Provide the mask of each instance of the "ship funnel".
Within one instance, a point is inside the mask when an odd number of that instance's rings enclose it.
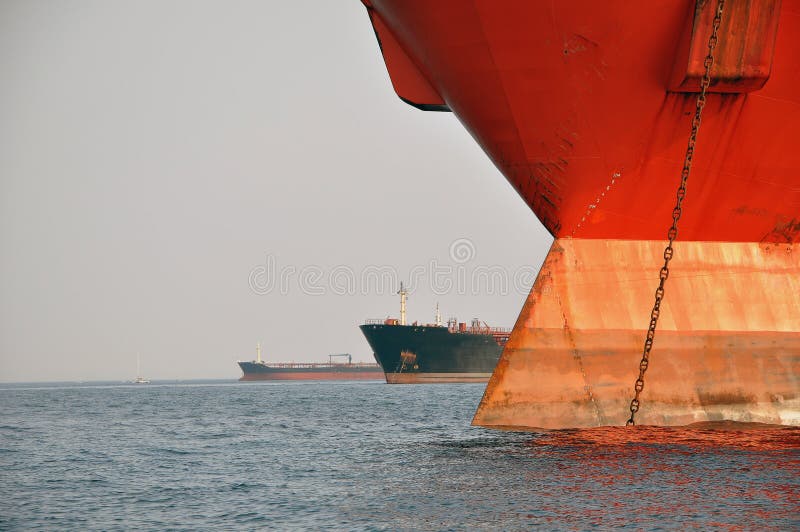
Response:
[[[400,325],[406,325],[406,308],[407,292],[404,287],[403,283],[401,281],[400,289],[397,293],[400,297]]]

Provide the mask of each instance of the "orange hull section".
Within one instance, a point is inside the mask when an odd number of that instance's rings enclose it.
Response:
[[[693,422],[727,420],[800,425],[800,275],[800,244],[769,245],[763,244],[693,242],[681,244],[670,275],[637,420],[639,424],[682,425]],[[481,426],[532,428],[586,427],[624,424],[627,419],[655,286],[652,266],[663,252],[663,242],[556,239],[485,392],[473,423]]]

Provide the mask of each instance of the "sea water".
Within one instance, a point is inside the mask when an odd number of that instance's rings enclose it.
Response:
[[[624,527],[642,529],[712,528],[766,530],[800,530],[800,429],[744,425],[680,428],[612,428],[560,431],[538,434],[493,431],[469,426],[484,385],[388,385],[377,382],[320,382],[248,383],[222,382],[133,385],[0,385],[0,529],[100,530],[229,529],[463,530],[576,529]]]

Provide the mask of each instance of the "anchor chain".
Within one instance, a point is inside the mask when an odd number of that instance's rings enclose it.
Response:
[[[664,262],[659,275],[660,281],[655,293],[655,300],[648,330],[639,367],[639,374],[634,386],[635,394],[630,404],[630,418],[626,421],[626,426],[632,426],[636,424],[634,418],[640,407],[640,394],[644,388],[644,377],[649,365],[649,357],[652,347],[664,293],[664,287],[669,274],[669,265],[674,253],[673,245],[678,233],[678,222],[682,213],[682,204],[686,194],[686,187],[690,172],[697,135],[700,127],[702,112],[706,102],[706,93],[710,83],[710,71],[714,60],[713,52],[717,42],[717,36],[725,0],[719,0],[713,22],[713,28],[708,44],[708,53],[704,61],[705,71],[700,83],[700,92],[696,101],[696,107],[682,171],[680,184],[678,188],[676,205],[672,213],[672,224],[668,232],[668,243],[663,253]]]

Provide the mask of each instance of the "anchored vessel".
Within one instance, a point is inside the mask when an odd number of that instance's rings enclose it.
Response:
[[[451,317],[444,326],[437,304],[435,324],[406,324],[406,291],[402,285],[399,292],[401,304],[400,319],[368,320],[360,328],[372,349],[375,357],[383,369],[387,383],[433,383],[488,382],[511,331],[507,329],[491,327],[477,319],[473,319],[470,326]]]
[[[267,363],[261,360],[261,348],[259,343],[257,347],[257,359],[253,361],[237,361],[243,373],[239,381],[278,380],[362,380],[383,379],[383,373],[379,365],[374,363],[353,363],[351,355],[347,354],[335,354],[329,355],[329,363]],[[346,358],[347,362],[334,362],[334,358]]]
[[[659,276],[669,277],[656,317],[658,325],[637,419],[638,423],[668,425],[717,420],[752,421],[800,425],[800,77],[800,0],[655,0],[647,2],[571,0],[555,2],[540,0],[481,1],[363,0],[396,92],[403,101],[424,110],[453,112],[555,238],[473,420],[483,426],[562,428],[626,423]],[[668,273],[659,274],[672,217],[681,218]],[[686,164],[692,165],[688,186],[678,191],[683,209],[676,209],[676,193]]]

